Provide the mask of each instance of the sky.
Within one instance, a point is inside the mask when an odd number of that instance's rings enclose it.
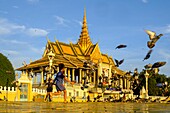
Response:
[[[170,17],[169,13],[170,9],[170,0],[0,0],[0,53],[2,53],[12,62],[14,69],[21,67],[24,60],[28,64],[32,61],[38,60],[42,57],[45,47],[47,43],[47,37],[52,43],[57,39],[58,41],[68,43],[70,42],[75,43],[78,41],[81,31],[82,22],[84,13],[84,8],[86,8],[86,13],[88,29],[91,40],[94,44],[98,43],[100,48],[101,52],[110,56],[114,59],[118,59],[119,60],[124,59],[124,63],[120,65],[119,69],[126,71],[132,71],[137,67],[139,72],[143,70],[145,65],[150,63],[152,64],[159,61],[167,61],[166,65],[160,67],[160,74],[164,74],[170,77]],[[153,49],[151,56],[148,60],[143,61],[143,60],[149,49],[147,46],[147,41],[149,41],[149,37],[144,30],[150,30],[155,32],[158,34],[162,33],[163,35],[158,41]],[[115,49],[115,47],[120,44],[124,44],[128,47],[120,49]]]

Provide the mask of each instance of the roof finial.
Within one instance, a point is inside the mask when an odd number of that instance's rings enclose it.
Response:
[[[49,38],[48,37],[47,35],[46,37],[47,41],[50,42]]]
[[[86,8],[84,8],[84,17],[83,18],[82,29],[79,40],[78,41],[79,46],[80,45],[82,50],[83,50],[84,53],[86,50],[92,43],[90,39],[90,37],[88,31],[87,23],[86,16]]]
[[[83,22],[86,22],[87,24],[86,19],[86,8],[84,8],[84,15]]]

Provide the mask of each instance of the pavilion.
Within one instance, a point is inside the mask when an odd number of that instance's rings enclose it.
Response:
[[[119,79],[114,79],[114,87],[118,86],[124,89],[129,90],[130,88],[130,75],[125,74],[126,72],[116,67],[115,63],[112,57],[107,55],[108,54],[101,53],[98,43],[93,44],[90,38],[87,25],[86,14],[86,10],[84,10],[84,14],[82,28],[78,41],[75,44],[71,42],[69,44],[55,40],[55,42],[51,42],[48,38],[47,43],[43,54],[41,58],[35,61],[33,61],[21,67],[16,69],[17,71],[21,71],[27,75],[29,77],[33,76],[33,83],[32,87],[39,87],[43,85],[47,81],[49,77],[54,78],[54,74],[59,71],[58,64],[60,63],[64,63],[66,68],[65,74],[66,74],[68,78],[72,81],[74,81],[78,84],[82,84],[83,82],[83,78],[86,74],[90,74],[87,78],[88,81],[92,87],[96,87],[100,82],[99,78],[101,77],[99,76],[106,76],[108,79],[110,83],[110,79],[115,77]],[[89,67],[84,67],[84,62],[86,62],[87,61],[91,61],[94,65],[94,69],[92,73],[91,72],[91,68]],[[41,78],[40,79],[40,83],[37,83],[37,77]]]

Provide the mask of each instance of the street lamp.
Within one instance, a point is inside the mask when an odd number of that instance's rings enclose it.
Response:
[[[49,60],[49,68],[50,76],[51,78],[52,71],[51,66],[52,68],[53,62],[55,55],[51,50],[47,55]],[[49,78],[48,76],[47,79]]]
[[[83,66],[85,71],[84,75],[85,76],[81,78],[84,80],[83,87],[82,85],[81,89],[84,90],[84,88],[88,88],[88,85],[87,84],[92,81],[88,81],[90,76],[91,77],[93,76],[91,74],[95,72],[95,63],[90,60],[86,61],[85,60]],[[90,68],[90,72],[88,73],[86,72],[87,68]]]
[[[143,75],[145,75],[146,85],[146,98],[148,98],[148,79],[149,75],[148,70],[145,70],[145,74]]]

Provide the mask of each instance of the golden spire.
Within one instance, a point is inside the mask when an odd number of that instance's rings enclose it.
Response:
[[[88,31],[87,23],[86,18],[86,9],[84,9],[84,14],[82,26],[82,30],[79,38],[78,43],[83,51],[84,53],[86,50],[92,43],[90,39],[90,37]]]

